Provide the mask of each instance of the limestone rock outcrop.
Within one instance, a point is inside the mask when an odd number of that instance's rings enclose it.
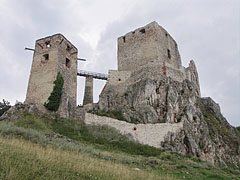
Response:
[[[198,96],[197,88],[195,84],[186,79],[182,82],[175,81],[170,77],[163,76],[157,69],[147,67],[131,74],[131,75],[125,82],[113,85],[107,83],[103,92],[100,96],[99,103],[99,109],[102,111],[120,111],[126,121],[137,123],[149,123],[153,124],[158,123],[170,123],[174,124],[179,123],[183,123],[183,128],[177,132],[169,132],[161,143],[161,148],[185,154],[190,154],[201,158],[201,159],[209,161],[214,164],[225,165],[232,163],[239,166],[240,160],[240,135],[239,131],[228,123],[221,113],[219,105],[214,102],[211,98],[202,98]]]
[[[150,123],[153,124],[160,123],[173,124],[180,123],[184,126],[180,130],[172,132],[170,131],[161,138],[159,138],[160,148],[186,154],[190,154],[201,158],[201,159],[209,161],[214,164],[225,165],[229,163],[240,164],[240,134],[238,130],[230,125],[222,115],[219,106],[210,98],[201,98],[200,88],[197,69],[193,60],[191,60],[188,67],[182,67],[181,59],[176,41],[169,35],[170,34],[155,22],[152,23],[128,33],[118,38],[118,70],[110,70],[108,80],[99,98],[99,110],[107,112],[116,111],[120,112],[126,121],[132,123],[146,124]]]

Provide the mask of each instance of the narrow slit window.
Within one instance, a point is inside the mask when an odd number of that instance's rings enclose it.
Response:
[[[169,49],[167,50],[168,58],[171,59],[171,53]]]
[[[70,68],[70,61],[67,57],[66,60],[66,67]]]
[[[43,56],[45,61],[49,60],[49,54],[44,54]]]
[[[126,40],[125,35],[123,38],[123,41],[125,44]]]

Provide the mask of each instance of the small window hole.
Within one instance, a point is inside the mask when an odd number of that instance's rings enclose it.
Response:
[[[43,56],[45,60],[45,61],[49,60],[49,54],[44,54]]]
[[[145,33],[145,29],[141,29],[140,31],[141,33]]]
[[[120,77],[118,80],[119,81],[121,81]]]
[[[48,42],[45,42],[47,48],[50,48],[51,46],[50,41],[46,41]]]
[[[125,35],[123,38],[123,41],[125,44],[126,40]]]
[[[136,131],[138,129],[135,127],[133,127],[133,130]]]
[[[70,61],[67,57],[66,60],[66,67],[70,68]]]
[[[71,50],[71,48],[68,44],[66,50],[69,51]]]

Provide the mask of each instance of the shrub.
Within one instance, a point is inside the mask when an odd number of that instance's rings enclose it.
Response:
[[[3,102],[0,102],[0,116],[5,112],[11,107],[9,102],[3,99]]]
[[[53,90],[48,99],[47,102],[44,103],[44,106],[49,110],[53,111],[57,111],[59,107],[60,102],[62,93],[62,90],[64,82],[63,78],[60,72],[58,72],[56,80],[55,79],[54,84],[55,84]]]

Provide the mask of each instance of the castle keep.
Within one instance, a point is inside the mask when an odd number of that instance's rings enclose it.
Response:
[[[121,83],[127,79],[133,73],[137,71],[147,67],[154,68],[158,67],[157,71],[161,72],[161,74],[165,76],[170,77],[174,80],[181,82],[186,79],[192,82],[197,86],[197,91],[199,97],[200,95],[200,90],[197,70],[193,60],[190,61],[189,67],[186,68],[182,66],[181,58],[179,53],[177,44],[167,31],[165,30],[154,21],[144,27],[139,28],[122,36],[118,38],[118,71],[109,71],[109,79],[108,83],[112,84]]]
[[[31,71],[29,81],[25,103],[30,104],[36,104],[38,108],[44,111],[45,109],[43,105],[47,100],[53,90],[53,83],[56,79],[57,73],[59,72],[63,75],[64,82],[59,110],[60,115],[64,117],[69,117],[70,113],[76,106],[77,82],[77,55],[78,51],[76,47],[70,42],[61,34],[55,34],[55,35],[40,39],[36,41],[35,46]]]

